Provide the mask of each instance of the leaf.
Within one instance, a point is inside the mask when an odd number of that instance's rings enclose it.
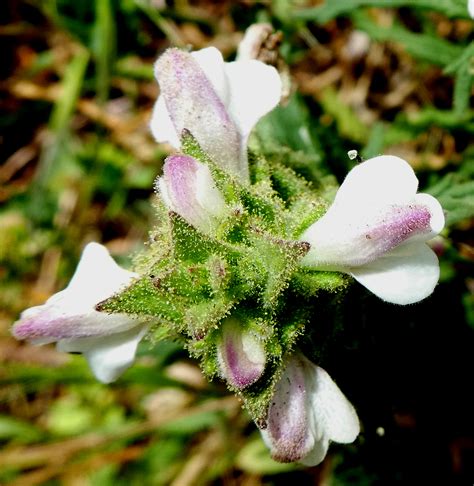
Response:
[[[71,62],[66,67],[61,84],[62,91],[60,96],[55,103],[51,116],[49,124],[50,128],[55,132],[61,132],[68,126],[70,119],[73,113],[83,85],[86,70],[89,60],[89,53],[84,49],[80,49]]]
[[[389,28],[375,24],[365,12],[355,11],[352,15],[356,28],[365,32],[373,39],[377,41],[391,41],[400,43],[408,53],[409,53],[415,58],[435,65],[446,66],[461,55],[463,47],[449,42],[445,40],[429,34],[420,34],[411,32],[399,25],[393,25]]]
[[[436,197],[442,206],[446,213],[446,225],[449,226],[463,220],[474,216],[474,182],[472,179],[472,173],[463,174],[461,169],[458,173],[452,172],[447,174],[435,184],[424,190]],[[467,165],[474,166],[474,161],[470,160]]]
[[[401,7],[422,8],[430,10],[436,10],[449,17],[455,17],[468,18],[466,5],[458,0],[438,0],[434,2],[431,0],[338,0],[326,0],[324,4],[318,7],[306,9],[298,10],[293,13],[293,18],[301,20],[313,20],[319,23],[325,23],[341,15],[349,14],[353,11],[362,7],[371,7],[394,8]]]

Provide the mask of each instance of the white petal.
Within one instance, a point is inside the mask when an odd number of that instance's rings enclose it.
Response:
[[[148,330],[147,326],[140,325],[126,331],[108,336],[93,337],[62,340],[57,343],[58,350],[66,352],[80,352],[84,354],[92,371],[98,380],[104,383],[109,383],[117,379],[134,361],[138,344]]]
[[[131,282],[138,274],[128,271],[119,266],[110,255],[106,247],[100,244],[94,242],[88,244],[84,250],[77,268],[68,286],[65,290],[69,293],[74,294],[71,298],[75,300],[80,300],[82,306],[86,306],[94,305],[101,300],[106,299]]]
[[[412,200],[417,191],[418,180],[411,166],[404,160],[396,156],[382,155],[368,160],[354,167],[346,177],[337,193],[334,203],[348,208],[356,206],[365,207],[375,204],[379,207],[390,204],[402,204]]]
[[[157,100],[153,109],[150,125],[150,129],[157,142],[162,143],[166,142],[170,143],[173,147],[178,148],[180,147],[180,139],[178,135],[171,119],[163,97],[160,95]]]
[[[360,427],[358,418],[354,408],[328,374],[325,370],[317,366],[306,360],[311,369],[306,371],[307,375],[306,384],[307,382],[308,398],[311,405],[310,407],[315,425],[322,432],[322,438],[319,438],[318,450],[324,445],[324,439],[328,439],[339,443],[350,443],[355,440],[360,431]]]
[[[315,442],[314,446],[308,454],[302,459],[298,461],[302,464],[308,467],[316,466],[321,463],[325,458],[329,445],[329,441],[326,437],[322,437],[322,438]]]
[[[223,103],[227,106],[229,99],[229,90],[228,81],[225,70],[225,64],[221,52],[213,46],[190,53],[198,63],[211,83],[214,89]]]
[[[474,0],[468,0],[467,6],[470,17],[474,19]]]
[[[280,76],[275,68],[256,60],[249,60],[226,63],[225,67],[230,91],[230,99],[228,105],[228,109],[234,121],[237,125],[243,138],[246,141],[250,132],[258,120],[274,108],[280,102],[282,86]]]
[[[356,280],[384,301],[404,305],[417,302],[429,296],[433,291],[439,279],[439,263],[435,254],[424,242],[411,242],[400,246],[372,263],[358,267],[351,268],[350,273]]]
[[[105,299],[110,297],[127,285],[135,278],[136,274],[123,269],[117,265],[104,246],[96,243],[90,243],[85,248],[75,273],[66,289],[54,295],[43,305],[34,307],[23,312],[19,319],[14,325],[12,332],[19,339],[28,339],[37,342],[51,342],[59,339],[111,334],[128,329],[137,325],[137,320],[123,314],[117,314],[109,315],[95,310],[96,304]]]

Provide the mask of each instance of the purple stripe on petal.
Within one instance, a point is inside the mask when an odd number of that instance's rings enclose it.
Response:
[[[168,49],[158,60],[155,67],[156,77],[169,114],[178,135],[186,128],[190,131],[204,150],[222,167],[234,173],[238,172],[240,156],[240,135],[226,108],[197,62],[189,53],[176,49]]]
[[[431,230],[430,222],[431,216],[429,209],[423,206],[413,205],[405,206],[393,206],[376,225],[366,231],[361,237],[364,238],[373,245],[373,252],[378,256],[390,251],[407,240],[422,234],[429,234]]]
[[[63,339],[99,336],[105,336],[127,330],[139,322],[127,316],[119,314],[113,315],[105,314],[92,310],[86,313],[78,315],[52,315],[46,304],[43,311],[39,312],[34,316],[28,317],[23,317],[12,327],[12,334],[18,339],[26,339],[31,340],[42,339],[46,339],[51,342],[57,341]]]

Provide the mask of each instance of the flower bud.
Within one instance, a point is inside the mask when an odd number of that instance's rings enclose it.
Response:
[[[157,180],[156,186],[163,200],[169,209],[176,212],[190,224],[204,233],[211,233],[225,213],[225,205],[223,197],[215,185],[209,168],[192,157],[184,155],[172,155],[166,159],[163,169],[163,176]]]
[[[222,334],[221,339],[217,347],[217,354],[222,376],[226,379],[231,386],[240,389],[244,389],[256,382],[261,376],[265,368],[266,356],[264,348],[258,337],[248,330],[243,328],[241,322],[237,319],[232,317],[226,319],[222,325],[221,330]]]

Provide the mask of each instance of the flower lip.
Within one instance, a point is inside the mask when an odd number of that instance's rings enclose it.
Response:
[[[98,311],[102,302],[128,285],[136,278],[136,274],[123,269],[116,264],[104,246],[96,243],[90,243],[85,248],[73,277],[66,288],[49,298],[45,304],[25,310],[12,328],[12,334],[19,339],[28,339],[32,344],[39,345],[57,341],[57,349],[61,351],[83,353],[97,379],[105,383],[113,381],[133,362],[138,344],[148,330],[149,325],[146,319],[140,319],[124,314],[106,314]]]
[[[150,126],[153,134],[157,141],[162,142],[169,141],[175,148],[180,146],[179,136],[185,128],[189,130],[202,148],[216,164],[246,184],[249,180],[247,153],[247,142],[250,132],[260,118],[276,106],[280,100],[282,87],[279,73],[272,67],[255,60],[238,61],[225,63],[220,52],[212,47],[190,53],[176,49],[168,49],[155,63],[155,75],[160,86],[160,95],[154,108]]]
[[[311,249],[301,261],[302,265],[317,269],[348,273],[383,300],[402,305],[419,301],[431,294],[439,278],[439,263],[426,243],[443,229],[445,220],[443,211],[438,201],[428,194],[417,194],[418,182],[413,170],[406,161],[394,156],[380,156],[363,162],[350,171],[337,193],[334,201],[326,213],[302,234],[301,239],[311,244]]]
[[[137,325],[137,319],[123,314],[117,314],[111,315],[99,312],[95,308],[98,302],[105,300],[133,281],[137,275],[118,266],[109,254],[106,248],[96,243],[89,243],[84,250],[77,268],[68,286],[63,290],[50,297],[45,304],[27,309],[20,315],[20,319],[13,325],[12,334],[19,339],[41,340],[42,343],[53,342],[61,339],[87,337],[101,335],[108,335],[127,330]]]

